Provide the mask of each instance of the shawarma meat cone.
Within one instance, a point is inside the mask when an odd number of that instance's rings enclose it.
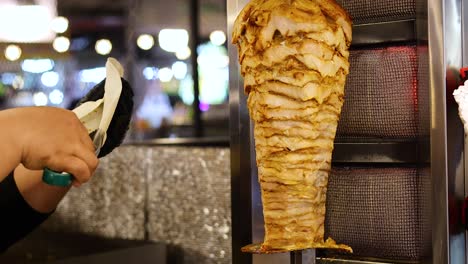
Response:
[[[254,133],[265,224],[265,237],[263,243],[244,247],[242,251],[256,253],[272,253],[314,248],[333,248],[352,251],[349,246],[337,244],[332,238],[324,240],[325,205],[328,179],[336,130],[342,107],[346,77],[349,72],[348,51],[351,41],[351,20],[345,11],[333,0],[252,0],[241,12],[235,22],[233,32],[233,43],[238,45],[239,60],[244,81],[245,91],[248,95],[248,104],[250,115],[254,123]]]

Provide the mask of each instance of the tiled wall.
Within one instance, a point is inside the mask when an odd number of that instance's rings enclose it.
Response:
[[[65,232],[78,232],[110,238],[145,239],[145,233],[151,241],[164,242],[180,250],[183,264],[231,263],[230,169],[228,148],[172,147],[160,147],[122,146],[107,157],[102,159],[98,170],[91,182],[79,189],[72,190],[62,202],[53,217],[44,224],[44,229]]]
[[[225,149],[206,149],[198,148],[190,149],[166,148],[161,151],[155,150],[153,161],[151,165],[149,185],[149,221],[148,230],[150,239],[156,241],[168,241],[185,249],[186,256],[184,263],[230,263],[231,252],[230,235],[230,178],[229,151]]]

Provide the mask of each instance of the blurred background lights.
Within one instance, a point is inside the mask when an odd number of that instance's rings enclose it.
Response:
[[[48,99],[47,95],[43,92],[38,92],[33,95],[33,102],[35,106],[46,106],[48,103]]]
[[[21,67],[23,71],[27,72],[36,73],[41,73],[49,71],[53,69],[54,65],[54,61],[50,59],[26,59],[21,63]]]
[[[215,45],[219,46],[223,45],[226,41],[226,35],[223,31],[219,30],[215,30],[217,31],[213,31],[210,35],[210,41]]]
[[[96,68],[88,69],[84,69],[79,72],[79,80],[84,83],[98,83],[102,81],[106,76],[106,68],[104,67],[98,67]]]
[[[58,105],[62,103],[64,98],[64,96],[63,92],[57,89],[54,89],[49,95],[49,99],[52,104],[54,104]]]
[[[24,88],[24,80],[22,76],[16,75],[18,76],[15,76],[12,82],[12,84],[11,84],[14,89],[20,89]]]
[[[21,57],[22,51],[20,47],[16,45],[8,45],[6,48],[4,53],[6,58],[11,61],[15,61],[19,59]]]
[[[183,80],[186,76],[187,75],[188,67],[186,63],[185,62],[177,61],[172,66],[172,71],[175,78],[179,80]]]
[[[200,102],[200,103],[199,107],[202,112],[206,112],[210,109],[210,105],[208,103]]]
[[[110,40],[106,39],[101,39],[97,41],[95,47],[96,52],[101,55],[105,55],[109,54],[112,50],[112,44]]]
[[[42,74],[41,79],[42,84],[47,87],[54,87],[58,84],[59,80],[59,75],[58,73],[53,71],[49,71]]]
[[[210,42],[209,43],[200,45],[198,49],[199,53],[198,59],[200,75],[200,101],[209,104],[221,104],[226,100],[228,92],[228,82],[229,72],[228,67],[229,63],[229,59],[226,48],[223,46],[217,46]]]
[[[154,45],[154,40],[153,36],[152,36],[148,34],[141,34],[137,39],[137,43],[138,47],[142,49],[143,50],[150,50]]]
[[[50,42],[54,39],[55,35],[50,26],[53,19],[56,15],[55,7],[55,3],[53,5],[48,5],[44,2],[53,2],[51,1],[21,1],[22,2],[29,2],[29,4],[18,4],[20,1],[2,0],[0,3],[0,42],[21,43],[40,43]]]
[[[172,80],[173,76],[173,71],[169,68],[165,67],[165,68],[160,69],[158,73],[158,76],[161,82],[170,82]]]
[[[60,16],[56,17],[51,21],[51,29],[56,33],[63,33],[68,30],[69,23],[68,19],[64,17]]]
[[[193,81],[192,77],[190,76],[186,76],[188,77],[183,80],[182,80],[180,84],[180,88],[178,92],[178,94],[181,98],[185,105],[190,105],[192,104],[194,100]]]
[[[227,54],[226,48],[223,46],[219,46],[212,44],[210,41],[209,43],[200,45],[198,48],[199,55],[197,59],[199,66],[207,69],[210,68],[214,69],[215,68],[220,69],[225,68],[229,66],[229,58]]]
[[[62,37],[57,37],[53,42],[53,47],[56,51],[60,53],[64,53],[64,52],[68,51],[68,50],[70,46],[70,40],[66,37],[60,36]]]
[[[169,52],[177,52],[177,51],[185,49],[188,45],[189,39],[189,35],[186,29],[164,29],[159,32],[158,40],[159,38],[159,44],[162,49]]]
[[[143,71],[143,76],[144,76],[146,80],[152,80],[157,79],[158,73],[158,69],[154,67],[145,67]]]
[[[189,58],[191,55],[191,49],[188,47],[184,47],[186,48],[181,48],[180,50],[176,51],[175,56],[176,54],[177,59],[181,60],[185,60]]]
[[[89,38],[85,37],[75,37],[77,38],[73,38],[72,42],[71,40],[70,50],[75,51],[81,51],[85,49],[89,46],[90,42]]]
[[[1,80],[4,85],[12,85],[16,77],[16,75],[17,74],[13,73],[5,72],[7,73],[2,73],[1,78]]]

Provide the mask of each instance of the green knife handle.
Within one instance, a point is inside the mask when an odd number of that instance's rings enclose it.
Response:
[[[61,173],[53,171],[47,168],[45,168],[43,172],[43,176],[42,178],[43,182],[44,182],[49,185],[63,187],[67,187],[71,185],[73,181],[73,177],[71,174],[67,173]]]

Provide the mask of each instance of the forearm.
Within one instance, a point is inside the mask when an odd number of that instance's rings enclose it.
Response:
[[[48,218],[50,214],[44,214],[37,211],[30,206],[25,200],[18,189],[12,174],[0,182],[0,210],[2,213],[0,219],[0,232],[1,236],[0,243],[0,254],[17,241],[21,239],[36,228]]]
[[[52,212],[56,208],[59,203],[69,190],[69,187],[61,187],[53,186],[45,184],[42,180],[42,171],[36,171],[28,170],[21,165],[16,168],[14,175],[15,180],[19,190],[21,194],[28,204],[33,208],[39,212],[44,213],[48,213]]]
[[[22,149],[20,145],[19,146],[20,139],[16,138],[21,136],[18,132],[17,119],[16,121],[17,116],[15,116],[15,110],[4,110],[0,112],[0,123],[3,124],[2,129],[0,131],[0,150],[2,151],[2,155],[0,155],[0,181],[2,180],[11,172],[21,163]]]

